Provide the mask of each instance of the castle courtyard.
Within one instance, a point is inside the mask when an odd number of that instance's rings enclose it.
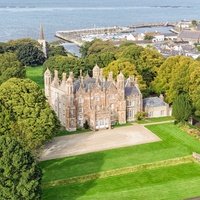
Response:
[[[117,148],[136,145],[154,142],[160,141],[160,138],[150,131],[143,126],[144,125],[134,124],[135,125],[126,126],[109,130],[100,130],[102,131],[84,133],[58,137],[55,138],[49,143],[45,146],[40,158],[40,160],[47,160],[65,157],[70,156],[79,155],[87,153],[100,151]]]

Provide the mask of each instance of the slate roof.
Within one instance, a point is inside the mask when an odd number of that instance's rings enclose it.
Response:
[[[145,98],[143,101],[144,108],[145,107],[156,107],[165,106],[166,104],[161,98],[157,97],[148,97],[150,98]]]
[[[138,89],[134,86],[129,86],[131,87],[125,87],[125,96],[138,95],[139,95],[139,93]]]
[[[184,40],[184,39],[199,40],[200,38],[200,31],[192,31],[188,30],[184,30],[180,32],[178,38],[179,36],[179,38]]]
[[[87,91],[91,88],[96,84],[96,80],[95,78],[87,77],[89,78],[85,78],[83,82],[83,88]],[[137,86],[129,86],[125,87],[125,96],[138,95],[140,94],[140,91],[135,87]],[[98,80],[99,82],[99,86],[100,84],[101,89],[108,89],[111,85],[112,83],[109,81],[102,81]],[[74,92],[76,93],[79,89],[81,84],[81,80],[79,79],[77,79],[74,83]]]

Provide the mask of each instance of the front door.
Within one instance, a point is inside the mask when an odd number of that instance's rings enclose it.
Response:
[[[100,119],[96,121],[96,129],[100,129],[109,128],[109,126],[108,119]]]

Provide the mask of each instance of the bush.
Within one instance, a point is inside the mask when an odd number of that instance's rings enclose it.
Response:
[[[142,120],[146,118],[147,114],[146,112],[138,112],[136,115],[136,119],[138,120]]]

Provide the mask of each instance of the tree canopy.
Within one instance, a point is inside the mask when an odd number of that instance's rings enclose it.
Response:
[[[90,42],[85,42],[84,45],[81,46],[80,51],[82,55],[82,57],[84,57],[88,56],[92,54],[96,54],[106,52],[113,52],[117,49],[116,48],[113,43],[112,41],[103,41],[99,39],[96,39]]]
[[[0,192],[0,199],[4,199],[37,200],[41,199],[41,178],[42,174],[40,169],[34,159],[29,152],[25,151],[18,141],[14,137],[4,136],[0,135]]]
[[[0,54],[0,84],[4,82],[10,78],[15,77],[20,78],[24,78],[25,76],[25,69],[22,65],[18,60],[15,54],[11,53],[3,53],[5,54]]]
[[[190,67],[193,61],[191,58],[182,56],[177,56],[173,57],[169,57],[161,66],[158,71],[158,74],[153,84],[156,91],[156,92],[161,93],[165,93],[166,99],[169,103],[172,103],[175,98],[176,98],[178,94],[183,93],[187,93],[187,95],[189,91]]]
[[[121,71],[124,75],[126,79],[127,78],[130,76],[134,76],[137,77],[139,84],[141,90],[143,91],[146,87],[146,86],[142,78],[138,73],[136,69],[135,65],[128,61],[124,59],[118,59],[118,60],[111,62],[108,66],[104,68],[104,74],[107,78],[110,71],[114,72],[113,73],[113,77],[115,80],[117,76]]]
[[[17,52],[17,56],[19,60],[23,65],[28,66],[34,66],[41,65],[43,64],[45,60],[45,56],[43,52],[37,47],[30,43],[22,45],[18,48]]]
[[[47,102],[45,97],[42,91],[36,83],[28,79],[22,79],[12,78],[5,82],[0,86],[0,135],[11,135],[17,138],[26,149],[33,151],[42,145],[45,141],[49,140],[53,136],[58,124],[57,119],[54,113],[51,109]]]

